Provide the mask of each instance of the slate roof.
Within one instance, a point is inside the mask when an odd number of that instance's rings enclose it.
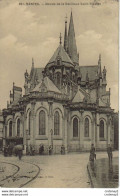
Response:
[[[72,103],[81,102],[83,102],[84,97],[85,97],[83,93],[78,90],[75,96],[72,101]]]
[[[60,46],[58,47],[49,61],[47,65],[49,65],[55,62],[58,56],[61,57],[62,61],[65,65],[70,67],[71,65],[73,68],[74,65],[72,61],[66,52],[62,45],[58,45]]]
[[[52,92],[60,93],[61,95],[61,92],[54,84],[48,77],[45,77],[44,80],[41,80],[39,84],[32,90],[33,92],[36,91],[40,91],[40,88],[42,84],[43,81],[44,83],[45,87],[46,85],[47,91]]]
[[[90,81],[97,79],[96,78],[97,73],[98,69],[98,65],[93,65],[91,66],[80,66],[80,68],[79,68],[82,75],[82,76],[81,80],[84,81],[86,80],[86,75],[88,71],[88,76]]]
[[[34,68],[33,71],[31,80],[34,81],[37,77],[38,81],[41,81],[42,77],[43,79],[42,71],[45,69],[43,68]]]
[[[79,87],[77,92],[74,97],[72,101],[72,103],[83,102],[84,98],[86,99],[89,98],[89,95],[86,91]]]

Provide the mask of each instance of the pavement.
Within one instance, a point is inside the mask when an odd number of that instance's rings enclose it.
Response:
[[[87,165],[89,161],[89,153],[80,153],[76,154],[75,152],[74,154],[70,153],[72,154],[60,155],[52,155],[30,156],[23,156],[21,161],[19,161],[17,157],[4,157],[0,154],[0,162],[8,162],[16,165],[19,167],[19,171],[15,176],[17,180],[15,180],[15,184],[12,179],[11,181],[5,183],[2,187],[21,187],[21,185],[25,184],[24,187],[29,188],[91,188],[91,179],[88,174]],[[105,152],[97,152],[97,160],[104,158],[107,158],[107,153]],[[15,173],[17,169],[17,168],[11,165],[10,165],[8,170],[14,170]],[[118,152],[114,152],[113,155],[114,157],[118,157]],[[3,168],[7,165],[3,164]],[[40,168],[40,172],[38,172],[38,168]],[[1,185],[1,181],[0,179],[0,183]],[[0,174],[2,173],[1,171]]]
[[[5,187],[10,188],[18,188],[22,187],[27,184],[36,177],[39,173],[40,169],[35,165],[28,162],[26,162],[23,160],[19,161],[17,157],[11,156],[13,157],[5,157],[1,156],[0,159],[0,186],[1,188]]]
[[[90,162],[89,162],[87,167],[91,182],[91,187],[96,188],[118,188],[119,186],[119,182],[118,178],[119,174],[119,159],[117,153],[114,153],[114,156],[111,162],[108,158],[102,158],[95,161],[94,163]]]

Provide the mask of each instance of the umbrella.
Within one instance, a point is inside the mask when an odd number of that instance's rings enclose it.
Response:
[[[16,150],[23,150],[23,145],[17,145],[13,148]]]

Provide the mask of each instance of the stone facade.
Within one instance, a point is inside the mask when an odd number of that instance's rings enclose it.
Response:
[[[65,26],[64,47],[62,46],[61,35],[60,38],[60,44],[44,69],[42,68],[35,68],[33,58],[30,74],[26,70],[25,75],[25,85],[24,83],[25,93],[22,97],[22,91],[20,87],[16,87],[13,82],[13,89],[12,94],[10,91],[10,101],[7,106],[7,109],[2,110],[2,117],[4,120],[0,121],[0,126],[3,126],[3,143],[4,145],[11,142],[23,143],[26,152],[26,146],[34,145],[36,153],[38,153],[40,144],[43,144],[45,149],[45,153],[48,153],[48,148],[51,144],[53,148],[53,153],[60,153],[61,146],[64,145],[66,153],[73,151],[89,151],[92,142],[94,144],[97,150],[105,150],[108,144],[114,144],[114,128],[113,117],[114,113],[110,106],[110,90],[106,91],[107,82],[106,79],[106,67],[102,71],[101,58],[100,54],[97,65],[89,66],[79,66],[79,55],[77,51],[74,28],[73,17],[71,12],[69,28],[68,34],[67,31],[67,21],[65,21]]]

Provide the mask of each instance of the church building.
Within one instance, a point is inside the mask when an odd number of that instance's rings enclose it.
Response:
[[[68,31],[67,28],[67,19],[65,22],[64,43],[62,45],[62,39],[60,34],[60,42],[58,47],[44,68],[39,67],[35,67],[33,58],[30,74],[26,69],[24,86],[25,92],[22,96],[22,88],[16,86],[13,82],[13,88],[10,92],[10,100],[7,104],[7,108],[0,113],[1,122],[0,120],[0,128],[3,124],[3,146],[12,142],[22,143],[24,146],[24,151],[26,151],[26,146],[34,145],[36,154],[38,153],[40,144],[44,144],[45,153],[48,153],[48,147],[52,144],[53,152],[54,154],[59,153],[62,145],[64,145],[66,153],[71,152],[76,152],[87,151],[90,149],[92,142],[95,146],[96,150],[105,150],[108,144],[114,145],[114,125],[113,121],[114,111],[110,106],[110,90],[106,90],[107,83],[106,76],[106,68],[101,63],[101,55],[99,55],[96,65],[84,66],[79,65],[79,55],[77,48],[73,18],[72,11],[71,13]]]

